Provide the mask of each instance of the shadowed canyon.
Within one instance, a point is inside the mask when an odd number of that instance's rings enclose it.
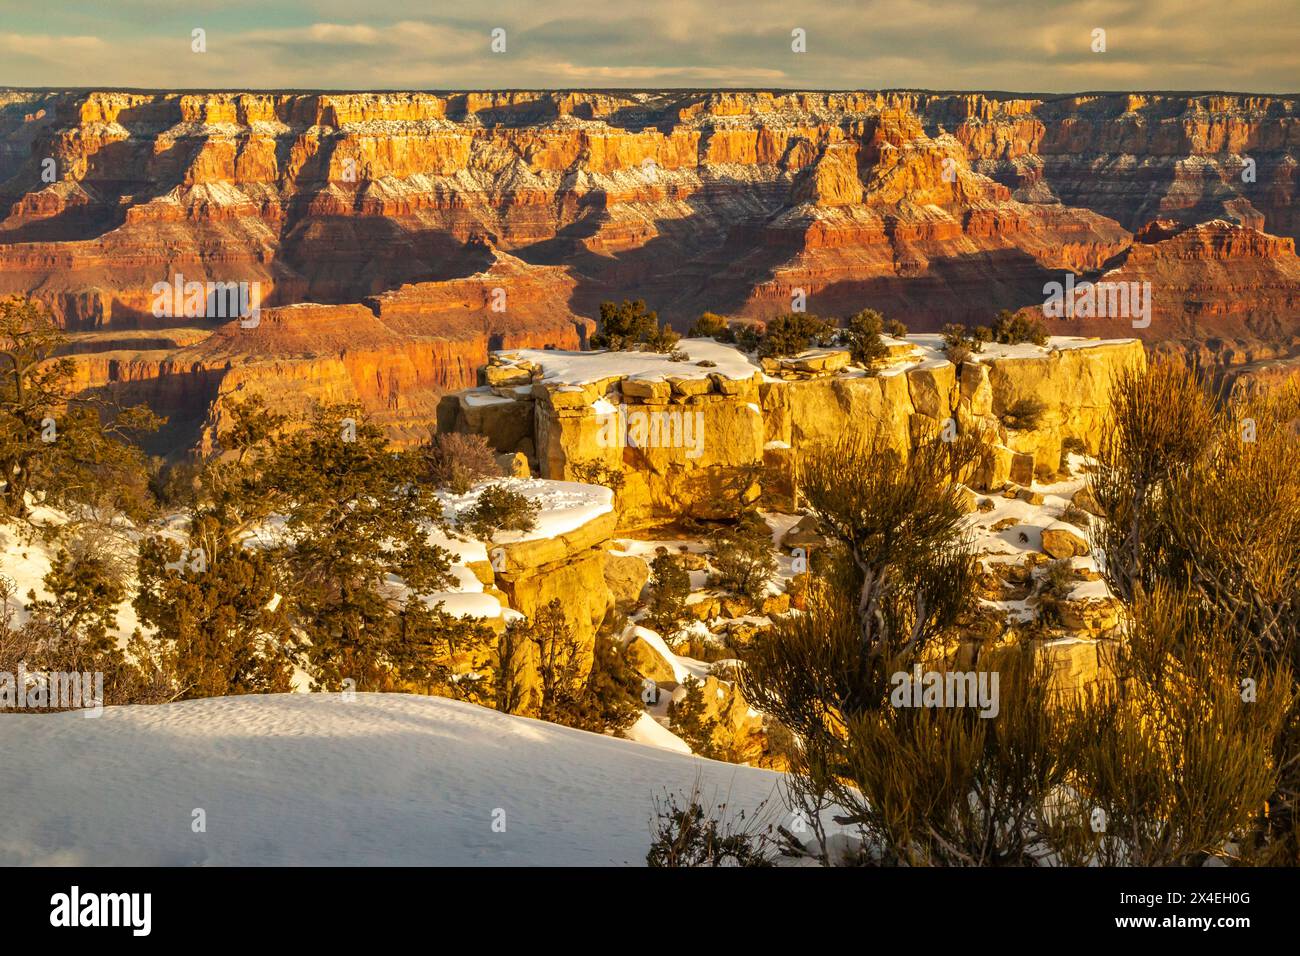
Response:
[[[703,311],[762,321],[804,299],[808,312],[837,317],[871,306],[921,332],[952,322],[986,323],[998,309],[1040,311],[1046,284],[1065,279],[1151,284],[1147,325],[1124,316],[1063,318],[1049,322],[1054,335],[1135,336],[1211,369],[1222,384],[1296,374],[1300,349],[1300,222],[1295,195],[1300,144],[1300,99],[1236,94],[1099,94],[1041,97],[911,92],[775,93],[770,92],[154,93],[102,91],[0,91],[0,294],[27,293],[48,306],[71,334],[81,387],[148,404],[169,418],[156,450],[171,452],[209,444],[227,396],[257,391],[288,407],[317,399],[359,402],[400,441],[416,441],[436,424],[444,395],[477,384],[491,349],[583,346],[602,300],[640,297],[682,331]],[[156,308],[155,284],[182,281],[258,284],[262,309],[256,324]]]

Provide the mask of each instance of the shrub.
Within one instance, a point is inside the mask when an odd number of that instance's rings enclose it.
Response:
[[[775,358],[798,354],[815,345],[822,345],[829,341],[835,332],[832,326],[824,320],[806,313],[787,313],[777,316],[768,322],[758,345],[758,356]]]
[[[499,475],[500,471],[496,461],[495,452],[484,435],[454,432],[433,434],[423,450],[429,479],[438,487],[445,488],[458,495],[466,494],[473,485],[482,480]]]
[[[884,326],[882,316],[874,310],[865,309],[850,318],[845,330],[843,336],[850,349],[852,362],[868,370],[872,369],[887,357],[888,350],[881,337]]]
[[[1044,575],[1045,588],[1055,596],[1062,598],[1067,597],[1073,589],[1075,574],[1071,560],[1067,558],[1053,561],[1047,566]]]
[[[940,333],[944,344],[944,348],[950,360],[958,364],[972,353],[978,353],[982,351],[985,343],[991,339],[991,332],[985,327],[977,327],[973,329],[964,325],[951,323],[943,326]],[[954,352],[960,352],[962,359],[954,359]]]
[[[735,527],[723,530],[713,538],[711,563],[715,571],[710,580],[711,584],[756,601],[763,595],[767,584],[777,570],[770,528],[758,515],[750,513],[743,516]]]
[[[618,351],[646,350],[664,353],[672,353],[681,337],[667,325],[660,326],[656,312],[647,309],[644,300],[624,300],[620,305],[607,300],[600,305],[599,330],[591,339],[591,348]]]
[[[665,636],[670,636],[680,629],[681,624],[687,618],[686,599],[690,592],[690,575],[676,556],[665,551],[654,558],[651,563],[652,584],[645,619],[650,626]]]
[[[885,324],[885,330],[891,337],[902,338],[909,334],[909,330],[906,324],[899,320],[895,319],[890,319]]]
[[[1091,525],[1091,518],[1089,514],[1081,508],[1071,503],[1064,508],[1059,517],[1061,521],[1074,525],[1086,531]]]
[[[620,468],[610,466],[598,459],[571,461],[569,468],[575,480],[583,483],[599,485],[610,488],[617,494],[625,485],[625,476]]]
[[[1023,314],[1002,310],[993,324],[993,336],[996,341],[1003,344],[1017,344],[1028,342],[1041,346],[1047,343],[1049,336],[1046,328],[1041,319],[1033,318]]]
[[[1046,410],[1046,404],[1039,399],[1026,397],[1018,400],[1004,410],[999,417],[1003,424],[1010,428],[1018,430],[1032,430],[1038,427]]]
[[[688,797],[670,793],[662,800],[656,797],[654,802],[655,818],[651,825],[652,843],[646,858],[648,866],[678,868],[736,866],[741,867],[768,867],[773,865],[776,840],[770,835],[771,825],[762,828],[755,822],[746,823],[743,810],[737,816],[740,825],[726,819],[726,804],[705,808],[698,785]]]
[[[704,683],[695,677],[688,677],[682,685],[686,693],[682,698],[669,704],[668,711],[672,731],[690,746],[693,753],[711,759],[726,760],[726,756],[714,742],[714,734],[721,724],[717,718],[709,715],[703,691]]]
[[[501,531],[529,532],[535,528],[540,505],[498,483],[484,489],[473,506],[459,516],[458,525],[480,540],[490,541]]]
[[[734,342],[740,350],[747,353],[754,353],[760,348],[761,336],[756,326],[749,324],[741,324],[734,328]]]
[[[687,333],[688,337],[712,338],[720,342],[732,342],[736,339],[726,319],[711,312],[704,312],[695,322]]]

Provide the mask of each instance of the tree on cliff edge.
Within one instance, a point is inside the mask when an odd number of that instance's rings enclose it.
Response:
[[[591,337],[591,348],[618,351],[648,350],[663,353],[671,352],[679,340],[679,335],[667,325],[660,325],[656,311],[648,310],[644,301],[639,299],[634,301],[624,300],[620,305],[608,300],[600,304],[599,331]]]
[[[0,506],[8,516],[25,517],[29,512],[27,494],[36,494],[49,505],[66,508],[85,506],[120,511],[138,518],[148,511],[147,481],[143,456],[128,440],[158,428],[160,422],[144,405],[118,410],[102,402],[74,396],[74,361],[57,353],[67,340],[48,312],[29,298],[12,297],[0,302],[0,483]]]

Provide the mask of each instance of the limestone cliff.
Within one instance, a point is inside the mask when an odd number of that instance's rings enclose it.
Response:
[[[685,323],[704,310],[761,316],[786,308],[793,289],[805,291],[811,311],[838,312],[870,305],[905,318],[918,330],[1034,303],[1046,275],[1064,270],[1099,272],[1152,219],[1173,219],[1184,227],[1221,219],[1276,237],[1300,236],[1294,193],[1300,121],[1294,97],[1122,93],[1042,98],[908,92],[827,92],[165,93],[12,91],[0,104],[0,290],[38,293],[72,327],[150,324],[147,289],[170,275],[261,282],[268,305],[356,301],[412,283],[460,278],[474,271],[463,244],[481,234],[533,265],[565,265],[577,285],[565,304],[590,317],[601,298],[641,294],[669,318]]]
[[[685,362],[637,355],[621,373],[610,353],[565,354],[522,350],[494,354],[488,380],[503,382],[459,394],[456,427],[486,434],[500,450],[534,450],[542,476],[588,480],[596,467],[619,476],[618,506],[625,527],[671,520],[684,515],[719,517],[734,511],[736,501],[766,494],[769,507],[786,509],[797,486],[797,460],[802,449],[836,440],[852,429],[868,428],[905,456],[919,439],[950,425],[987,435],[988,453],[976,485],[987,490],[1032,482],[1035,472],[1056,473],[1067,439],[1095,452],[1113,377],[1125,367],[1146,362],[1138,340],[1055,339],[1047,346],[991,346],[956,368],[940,354],[937,336],[918,335],[894,343],[892,364],[874,376],[847,368],[847,353],[826,351],[774,364],[770,375],[729,347],[698,339],[684,340]],[[1043,403],[1033,427],[1009,427],[1007,412],[1024,398]]]

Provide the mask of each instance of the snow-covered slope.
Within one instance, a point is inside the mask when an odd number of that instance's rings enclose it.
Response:
[[[107,708],[98,720],[77,713],[0,716],[0,809],[0,864],[141,865],[643,865],[654,797],[665,789],[689,791],[698,779],[705,797],[749,811],[765,800],[773,822],[786,823],[777,773],[701,759],[438,698],[401,695],[294,694],[211,699],[162,705]],[[203,810],[207,832],[194,832],[195,810]]]

